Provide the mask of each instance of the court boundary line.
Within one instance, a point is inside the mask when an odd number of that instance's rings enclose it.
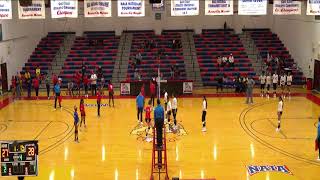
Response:
[[[42,133],[43,133],[46,128],[47,130],[47,126],[48,128],[49,126],[52,122],[53,121],[49,121],[43,129],[42,127],[42,129],[34,138],[35,141],[38,137],[40,137]]]
[[[261,132],[262,131],[258,131],[255,127],[254,129],[253,124],[257,122],[258,121],[267,120],[271,123],[274,128],[278,127],[273,123],[270,120],[270,118],[260,118],[262,119],[257,119],[252,121],[250,124],[251,129],[257,133],[266,137],[276,139],[281,139],[296,140],[309,140],[313,138],[305,138],[291,137],[287,137],[287,136],[283,138],[279,137],[271,136]],[[284,119],[312,119],[310,118],[281,118]],[[277,118],[272,118],[275,119]]]
[[[320,163],[314,160],[307,159],[303,157],[301,157],[286,151],[275,146],[266,141],[265,141],[251,131],[248,127],[246,123],[246,117],[247,113],[248,113],[255,108],[268,104],[272,103],[272,101],[268,102],[265,102],[256,104],[252,106],[246,108],[241,112],[239,117],[238,120],[242,129],[244,130],[246,134],[259,143],[269,149],[279,153],[285,156],[296,160],[302,162],[306,163],[311,165],[320,166]]]

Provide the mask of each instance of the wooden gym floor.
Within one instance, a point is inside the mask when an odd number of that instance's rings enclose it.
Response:
[[[169,176],[184,179],[202,179],[215,178],[219,180],[236,180],[245,179],[256,180],[295,179],[306,180],[319,179],[320,161],[316,161],[318,153],[314,151],[314,140],[316,136],[316,126],[317,118],[320,114],[320,107],[304,95],[300,95],[284,100],[284,110],[281,133],[275,131],[277,122],[276,117],[277,99],[255,97],[253,105],[246,105],[244,97],[208,97],[207,132],[201,132],[201,98],[179,98],[178,121],[183,128],[180,134],[168,134],[168,160]],[[0,140],[35,139],[39,140],[40,155],[39,160],[39,177],[25,179],[41,179],[58,180],[77,179],[86,180],[90,179],[143,180],[149,179],[151,167],[151,153],[152,143],[143,141],[145,134],[142,128],[137,128],[136,112],[134,99],[115,99],[115,108],[102,107],[100,119],[96,115],[96,107],[86,107],[87,119],[87,127],[80,129],[79,137],[80,143],[74,143],[72,110],[74,105],[79,106],[79,100],[63,100],[63,110],[53,111],[53,100],[17,100],[4,107],[0,111]],[[293,174],[275,173],[277,172],[260,173],[250,176],[247,172],[246,165],[286,165]],[[86,104],[95,104],[95,100],[87,99]],[[0,179],[17,179],[15,178],[6,178],[0,177]],[[108,100],[103,100],[103,105]]]

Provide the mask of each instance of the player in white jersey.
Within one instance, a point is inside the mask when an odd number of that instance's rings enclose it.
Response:
[[[172,132],[172,126],[170,122],[171,113],[172,109],[171,101],[170,100],[168,96],[167,98],[167,102],[166,113],[167,117],[168,127],[167,132],[169,132],[167,133]]]
[[[285,95],[284,94],[286,83],[286,75],[283,73],[280,77],[280,82],[281,92],[281,96]]]
[[[267,93],[267,97],[269,98],[270,89],[272,82],[271,72],[270,74],[269,72],[266,78]]]
[[[165,105],[164,109],[166,112],[167,108],[168,99],[168,95],[167,91],[165,91],[164,96],[164,101]]]
[[[259,78],[260,82],[260,96],[262,96],[263,97],[265,93],[266,80],[266,76],[264,72],[263,71]]]
[[[278,121],[278,125],[276,130],[277,132],[280,131],[281,121],[281,119],[283,111],[283,104],[284,106],[282,96],[279,96],[278,109],[277,108]]]
[[[290,88],[292,84],[293,78],[291,74],[291,72],[288,72],[287,78],[286,81],[287,92],[289,97],[291,96]]]
[[[205,132],[206,130],[206,121],[207,107],[207,101],[205,96],[203,96],[202,109],[202,132]]]
[[[175,95],[173,95],[172,106],[172,110],[174,122],[174,126],[175,130],[177,127],[177,119],[176,121],[177,109],[178,105],[177,98],[176,99]]]
[[[279,78],[276,72],[275,72],[272,77],[273,89],[273,93],[275,98],[276,97],[276,93],[278,92],[276,92],[279,79]]]

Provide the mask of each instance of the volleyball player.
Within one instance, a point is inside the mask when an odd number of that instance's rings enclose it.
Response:
[[[172,110],[174,122],[174,129],[177,129],[177,122],[176,118],[177,112],[177,108],[178,104],[177,99],[175,96],[176,95],[173,95],[172,106]]]
[[[109,98],[109,107],[111,107],[111,101],[112,99],[113,106],[114,108],[114,94],[113,85],[110,80],[108,84]]]
[[[280,77],[280,82],[281,92],[281,96],[284,96],[285,98],[284,93],[286,86],[286,76],[283,72],[282,75]]]
[[[101,91],[101,89],[99,88],[96,95],[97,101],[97,109],[98,117],[100,117],[100,113],[101,103],[102,96]]]
[[[267,77],[266,75],[266,79],[267,93],[267,98],[269,98],[270,90],[271,83],[272,81],[271,82],[272,76],[271,78],[271,73],[268,73]]]
[[[260,96],[263,97],[265,93],[266,78],[266,76],[264,72],[263,71],[259,78],[260,82]]]
[[[286,80],[286,84],[288,96],[289,98],[291,95],[290,88],[292,84],[293,78],[290,71],[289,73],[288,71],[287,79]]]
[[[278,108],[277,112],[278,118],[278,125],[276,130],[277,132],[280,131],[281,121],[281,119],[283,111],[283,101],[282,96],[279,96]]]
[[[273,87],[273,93],[274,99],[276,97],[277,93],[278,92],[276,92],[279,79],[279,78],[276,72],[275,71],[272,77]]]
[[[168,96],[168,94],[166,90],[164,94],[164,98],[165,108],[164,106],[165,112],[167,110]]]
[[[148,133],[151,127],[151,114],[152,108],[151,103],[152,105],[152,100],[150,100],[149,99],[148,104],[145,108],[144,111],[145,109],[145,120],[148,127],[146,130],[146,138],[148,135]]]
[[[84,100],[82,97],[80,101],[80,107],[79,105],[80,109],[81,118],[80,123],[80,128],[82,124],[82,121],[84,123],[84,127],[86,127],[85,118],[86,114],[85,113]]]
[[[142,116],[144,104],[144,97],[141,92],[140,92],[136,99],[137,112],[137,116],[138,122],[141,126],[142,124]]]
[[[203,96],[202,109],[202,132],[206,132],[206,121],[207,107],[207,101],[205,96]]]
[[[169,96],[167,98],[168,103],[167,101],[167,111],[166,111],[168,123],[169,127],[167,132],[171,132],[171,128],[172,128],[170,121],[171,113],[172,105],[171,107],[171,102]]]
[[[55,97],[54,102],[55,100],[54,106],[54,110],[56,110],[57,100],[59,99],[60,99],[60,95],[61,91],[60,87],[60,83],[59,82],[55,84],[54,89]],[[59,100],[59,106],[61,109],[61,101]]]
[[[75,105],[74,107],[74,121],[75,135],[74,141],[77,142],[79,142],[78,137],[78,127],[79,119],[77,111],[77,107]]]

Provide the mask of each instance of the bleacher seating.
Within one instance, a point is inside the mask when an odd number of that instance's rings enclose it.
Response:
[[[147,80],[152,77],[157,76],[157,70],[159,66],[159,61],[158,63],[157,57],[158,49],[163,49],[164,51],[163,55],[160,58],[160,71],[162,74],[164,79],[170,79],[170,69],[172,65],[178,67],[180,73],[178,79],[186,79],[185,67],[182,49],[172,49],[171,45],[172,39],[181,39],[180,32],[176,31],[163,31],[161,35],[155,35],[154,31],[150,30],[151,31],[126,31],[133,34],[133,38],[132,43],[128,68],[127,80],[134,80],[134,72],[135,70],[133,65],[135,56],[140,50],[142,57],[141,64],[136,66],[140,73],[142,80]],[[149,49],[141,48],[139,47],[147,40],[151,40],[152,38],[157,45],[156,48]]]
[[[277,35],[271,32],[270,29],[266,29],[262,28],[263,29],[243,29],[243,31],[248,32],[253,40],[257,49],[258,49],[260,55],[265,62],[267,59],[267,55],[268,53],[272,54],[273,57],[277,57],[285,60],[284,63],[285,63],[285,67],[291,69],[293,77],[293,83],[296,84],[303,84],[305,83],[305,79],[302,72],[295,68],[293,68],[294,62],[294,60],[287,49]],[[275,68],[273,67],[272,71],[275,71]]]
[[[230,82],[238,76],[252,76],[257,79],[256,75],[252,66],[251,61],[248,57],[238,35],[235,35],[233,29],[222,30],[224,29],[204,29],[200,35],[194,35],[195,46],[197,53],[197,58],[199,65],[202,79],[204,86],[217,86],[217,77],[225,75]],[[234,67],[219,67],[217,61],[217,56],[224,56],[228,57],[232,52],[234,59]]]
[[[86,75],[90,74],[92,70],[96,71],[99,66],[101,66],[103,71],[104,77],[106,82],[111,80],[115,61],[117,54],[119,41],[120,37],[116,36],[114,31],[89,31],[84,33],[84,37],[76,37],[73,47],[72,47],[59,76],[62,78],[64,88],[68,82],[74,80],[74,73],[81,71],[82,62],[86,65],[87,70]],[[89,44],[96,40],[103,42],[103,44]]]
[[[47,36],[41,39],[41,40],[28,60],[28,61],[25,65],[22,70],[23,74],[28,68],[33,78],[35,75],[35,69],[39,66],[42,74],[46,74],[51,67],[52,60],[54,59],[61,46],[63,43],[65,36],[72,32],[49,32]]]

